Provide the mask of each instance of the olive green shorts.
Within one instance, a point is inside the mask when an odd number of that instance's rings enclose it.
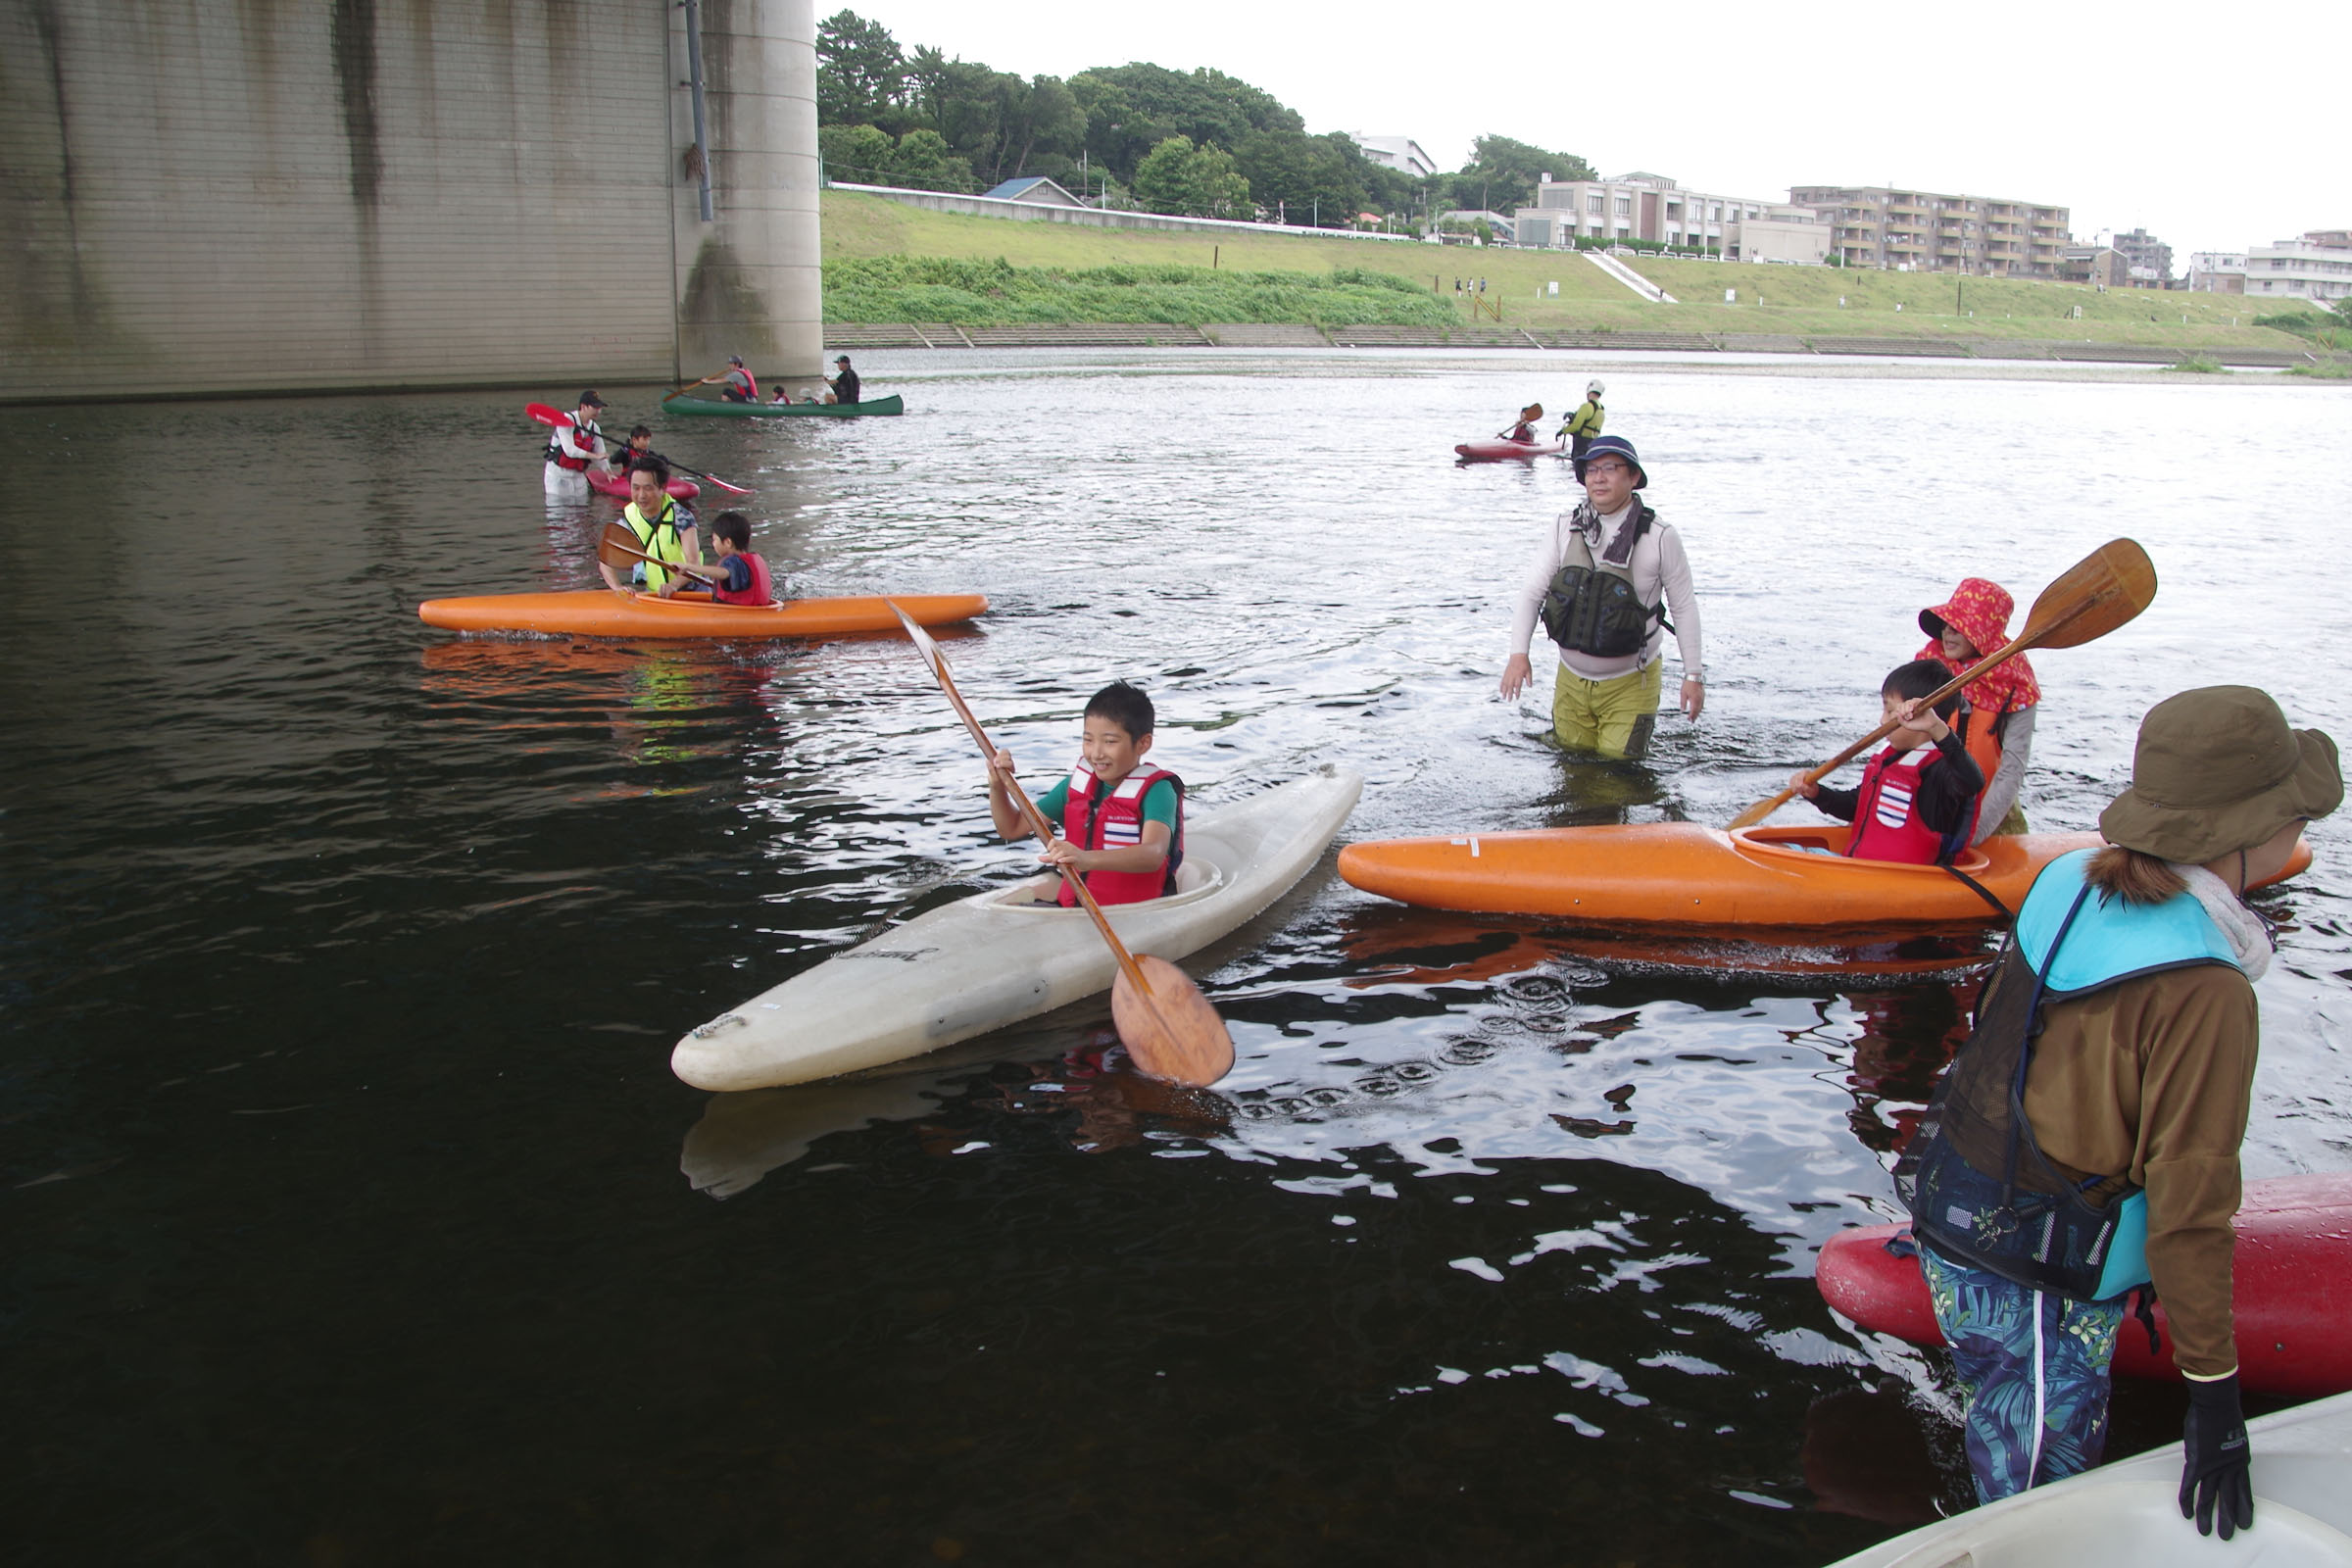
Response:
[[[1660,704],[1664,661],[1658,658],[1640,670],[1597,682],[1577,675],[1563,665],[1555,666],[1553,712],[1555,735],[1564,748],[1596,753],[1605,758],[1639,760],[1645,754]]]

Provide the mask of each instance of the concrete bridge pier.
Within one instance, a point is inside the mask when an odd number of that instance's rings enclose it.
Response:
[[[671,146],[682,150],[672,217],[676,240],[678,369],[688,379],[721,368],[728,354],[741,353],[760,377],[808,381],[821,372],[822,336],[813,0],[703,0],[670,6],[671,58],[680,86],[672,95]],[[702,181],[697,173],[689,18],[698,12],[711,220],[702,220]]]

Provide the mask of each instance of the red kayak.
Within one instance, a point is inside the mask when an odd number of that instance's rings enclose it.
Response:
[[[2251,1392],[2301,1398],[2352,1392],[2352,1175],[2305,1175],[2247,1182],[2234,1225],[2236,1238],[2233,1265],[2234,1330],[2241,1385]],[[1845,1230],[1824,1245],[1815,1280],[1826,1302],[1866,1331],[1885,1333],[1923,1347],[1942,1344],[1916,1255],[1890,1253],[1886,1244],[1908,1226],[1885,1225]],[[2149,1380],[2178,1378],[2162,1301],[2154,1309],[2162,1345],[2153,1355],[2141,1326],[2128,1316],[2118,1336],[2114,1371]]]
[[[1459,461],[1466,463],[1563,455],[1566,450],[1565,441],[1549,445],[1525,443],[1504,439],[1493,439],[1459,444],[1454,448]]]
[[[628,476],[590,469],[584,473],[592,489],[601,494],[626,501],[631,494]],[[667,480],[666,491],[668,495],[679,500],[690,500],[700,495],[700,486],[691,480],[678,475]]]

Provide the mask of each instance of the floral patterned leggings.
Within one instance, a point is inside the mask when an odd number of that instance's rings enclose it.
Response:
[[[1935,1314],[1969,1393],[1964,1443],[1980,1502],[1988,1502],[2090,1468],[2100,1462],[2106,1436],[2112,1361],[2124,1301],[2087,1302],[2024,1287],[1995,1275],[1950,1261],[1922,1246],[1920,1255]]]

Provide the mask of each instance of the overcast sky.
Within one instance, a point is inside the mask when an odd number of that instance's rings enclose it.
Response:
[[[1462,166],[1474,136],[1494,132],[1584,157],[1606,176],[1643,169],[1709,192],[1784,201],[1790,184],[1884,184],[2068,206],[2077,236],[2142,225],[2175,247],[2178,272],[2191,250],[2238,250],[2315,228],[2352,226],[2352,150],[2339,75],[2352,54],[2352,3],[2295,0],[2265,8],[1891,6],[1855,4],[1617,6],[1298,5],[1289,0],[1185,0],[1159,5],[1025,0],[1004,7],[946,0],[862,0],[851,9],[885,25],[907,50],[925,43],[1002,71],[1066,76],[1087,67],[1145,61],[1175,69],[1210,66],[1265,90],[1304,115],[1308,130],[1412,135],[1444,170]]]

